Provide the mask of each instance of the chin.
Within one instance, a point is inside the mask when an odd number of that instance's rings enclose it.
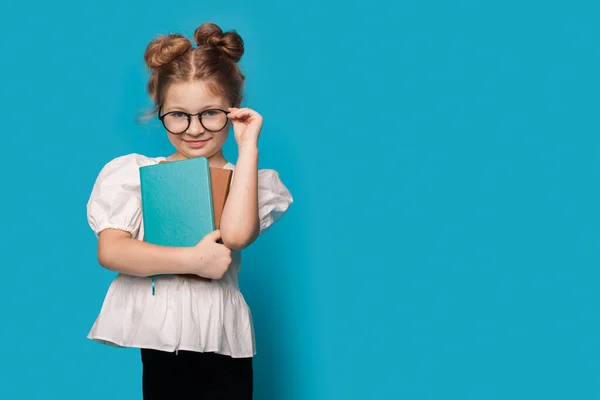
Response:
[[[201,148],[199,149],[181,148],[180,147],[179,152],[186,157],[190,158],[203,157],[209,158],[217,152],[213,149],[207,149]]]

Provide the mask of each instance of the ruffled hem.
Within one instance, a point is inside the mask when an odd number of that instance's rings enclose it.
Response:
[[[182,351],[207,352],[212,352],[232,357],[233,358],[246,358],[253,357],[257,354],[255,350],[248,352],[242,352],[234,354],[219,348],[206,348],[200,351],[198,348],[186,347],[180,347],[175,349],[154,344],[153,343],[145,344],[128,345],[124,343],[120,343],[108,337],[94,336],[91,331],[87,338],[95,342],[112,347],[125,348],[132,348],[149,349],[169,352]]]
[[[253,324],[250,311],[239,289],[224,280],[208,282],[191,280],[180,276],[163,276],[155,278],[156,290],[155,296],[151,294],[151,279],[120,274],[111,284],[99,314],[87,337],[99,343],[116,347],[146,348],[172,352],[179,350],[202,352],[213,352],[237,358],[251,357],[256,355]]]

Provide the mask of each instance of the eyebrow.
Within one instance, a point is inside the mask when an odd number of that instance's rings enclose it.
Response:
[[[177,105],[173,105],[169,107],[165,107],[163,108],[169,110],[173,111],[175,110],[179,111],[190,112],[186,107],[184,107]],[[200,108],[201,111],[198,112],[200,112],[204,111],[208,109],[218,108],[222,108],[218,105],[214,104],[210,104]]]

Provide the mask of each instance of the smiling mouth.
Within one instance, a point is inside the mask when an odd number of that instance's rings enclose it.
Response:
[[[199,139],[193,140],[183,140],[186,144],[186,146],[192,149],[198,149],[203,148],[208,141],[212,139],[213,138],[207,138],[209,139],[197,140]]]

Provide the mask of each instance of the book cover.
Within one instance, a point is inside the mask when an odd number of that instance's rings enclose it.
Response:
[[[144,240],[150,243],[158,245],[179,247],[194,246],[207,234],[216,229],[214,214],[210,168],[207,158],[201,157],[195,158],[140,167],[140,175],[142,210],[144,229]]]
[[[213,205],[213,211],[216,229],[220,229],[220,222],[223,210],[230,190],[233,173],[232,169],[211,167],[210,168],[210,175]],[[169,161],[160,161],[159,164],[167,163]]]

